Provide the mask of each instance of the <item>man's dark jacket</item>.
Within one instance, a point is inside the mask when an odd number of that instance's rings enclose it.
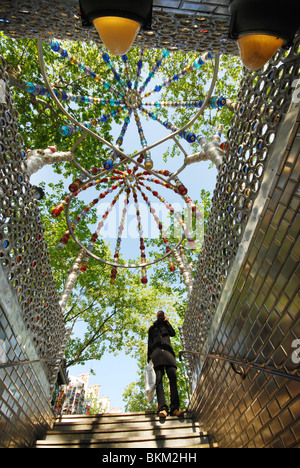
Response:
[[[162,365],[167,366],[172,366],[177,367],[175,358],[175,354],[171,345],[170,338],[171,337],[175,336],[175,332],[173,328],[168,321],[158,321],[157,319],[149,329],[148,334],[148,363],[152,359],[155,368]]]

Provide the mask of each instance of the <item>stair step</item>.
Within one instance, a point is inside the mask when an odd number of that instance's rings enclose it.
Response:
[[[123,448],[136,449],[141,448],[145,449],[152,448],[210,448],[209,440],[201,440],[199,435],[194,435],[192,436],[187,436],[183,438],[173,437],[175,438],[170,437],[166,438],[162,436],[158,436],[147,439],[129,440],[120,439],[110,440],[99,440],[91,439],[87,440],[75,439],[68,441],[59,441],[39,440],[36,444],[36,448],[111,448],[109,449],[118,448]]]
[[[165,419],[160,419],[156,413],[140,413],[105,414],[95,415],[65,415],[56,420],[53,430],[46,432],[45,439],[36,441],[36,448],[127,448],[131,449],[146,448],[210,448],[208,434],[200,431],[199,424],[187,415],[181,418],[170,416]]]
[[[138,421],[106,423],[100,420],[99,421],[89,422],[82,421],[74,423],[66,422],[60,422],[55,424],[51,433],[56,432],[67,432],[71,431],[75,432],[80,431],[91,431],[91,430],[99,432],[103,431],[108,432],[113,432],[126,429],[126,430],[131,431],[138,429],[155,429],[159,430],[175,428],[190,428],[199,431],[199,425],[191,420],[170,420],[162,421],[158,420],[148,421]]]
[[[75,431],[55,431],[47,433],[47,440],[52,441],[62,441],[73,440],[74,438],[82,440],[91,438],[95,439],[109,439],[111,440],[123,438],[127,440],[135,440],[139,438],[147,438],[153,436],[172,436],[176,433],[178,433],[176,426],[175,428],[170,428],[164,429],[158,428],[148,429],[141,429],[139,428],[125,431],[121,428],[117,431],[105,431],[104,429],[101,431],[96,431],[84,430],[73,432]],[[180,438],[186,435],[191,436],[199,435],[199,431],[194,431],[194,433],[190,427],[184,427],[180,429]]]

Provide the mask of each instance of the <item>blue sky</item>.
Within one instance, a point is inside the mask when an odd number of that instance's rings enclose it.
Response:
[[[122,395],[126,386],[137,378],[137,367],[135,359],[122,353],[117,356],[106,353],[100,361],[90,361],[83,366],[79,365],[73,366],[70,370],[70,375],[76,376],[82,373],[89,372],[91,368],[95,371],[96,375],[91,375],[89,385],[96,384],[101,384],[100,395],[108,396],[111,400],[111,406],[120,408],[124,412],[124,404],[122,400]],[[199,192],[203,189],[213,192],[216,182],[217,171],[215,167],[209,168],[211,162],[203,161],[187,167],[180,176],[181,180],[189,188],[189,196],[193,199],[199,199]],[[42,181],[57,181],[60,177],[54,173],[51,166],[46,166],[31,177],[31,183],[37,185]],[[178,161],[173,160],[160,164],[160,168],[172,171],[178,168]],[[162,136],[167,135],[163,127],[161,131]],[[155,161],[157,157],[153,153],[153,160]],[[159,152],[161,151],[158,147],[155,151]],[[153,124],[151,130],[153,132]]]
[[[104,355],[100,362],[91,361],[83,366],[80,365],[74,366],[70,369],[70,375],[76,376],[82,373],[89,372],[91,368],[95,371],[96,375],[90,377],[89,385],[96,384],[101,384],[100,395],[108,396],[111,400],[111,407],[119,407],[124,411],[124,405],[122,399],[122,395],[126,386],[131,382],[136,380],[137,366],[135,360],[122,353],[117,356],[109,354]],[[215,167],[209,168],[211,162],[203,161],[186,167],[179,177],[183,183],[188,189],[188,195],[194,200],[199,199],[201,190],[204,189],[212,193],[215,187],[216,181],[217,171]],[[171,158],[165,163],[162,157],[170,142],[165,142],[164,144],[151,150],[151,154],[154,164],[154,169],[168,169],[171,173],[181,167],[184,158],[183,154],[179,157]],[[151,120],[148,121],[141,116],[144,132],[149,145],[169,134],[169,130],[166,129],[158,123]],[[134,121],[129,124],[125,137],[123,146],[126,153],[131,154],[136,150],[140,150],[140,141]],[[41,181],[54,183],[61,179],[59,175],[54,173],[51,166],[46,166],[31,177],[30,182],[34,185],[38,185]],[[180,142],[188,153],[191,154],[190,145],[181,138]],[[116,126],[112,131],[118,137],[121,126]],[[67,188],[72,179],[64,181]],[[77,327],[78,333],[83,331]],[[114,240],[112,243],[112,250],[114,247]],[[215,129],[211,129],[213,134]],[[173,198],[168,201],[173,202]]]

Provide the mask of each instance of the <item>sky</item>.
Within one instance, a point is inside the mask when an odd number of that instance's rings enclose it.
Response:
[[[89,361],[84,366],[80,365],[76,365],[69,369],[69,374],[73,376],[77,376],[82,373],[88,373],[92,367],[96,375],[90,375],[89,385],[100,384],[100,396],[106,396],[110,398],[111,402],[111,407],[117,407],[124,411],[124,404],[122,399],[122,395],[126,386],[137,379],[137,366],[136,361],[129,356],[121,353],[117,356],[106,353],[100,361]],[[200,199],[199,195],[202,189],[213,192],[216,182],[217,171],[215,167],[210,168],[211,163],[208,161],[202,161],[186,167],[184,171],[178,177],[188,189],[188,194],[193,200]],[[171,173],[178,169],[183,163],[184,156],[177,157],[164,162],[162,156],[169,143],[168,141],[162,145],[151,150],[151,154],[154,164],[154,169],[168,169]],[[146,120],[141,118],[145,134],[148,144],[152,144],[155,141],[159,140],[169,134],[169,131],[156,122]],[[136,149],[140,150],[140,140],[134,122],[131,122],[126,133],[123,146],[127,154],[131,154]],[[55,174],[51,166],[46,166],[39,171],[31,176],[30,183],[37,186],[41,181],[57,183],[61,176]],[[180,142],[184,147],[188,154],[191,154],[190,145],[180,138]],[[121,128],[122,127],[118,126],[112,131],[118,136]],[[66,189],[72,180],[65,180]],[[76,332],[80,334],[82,331],[79,327]]]
[[[122,353],[116,356],[106,353],[100,361],[89,361],[84,366],[80,365],[76,365],[69,369],[69,374],[73,376],[77,376],[82,373],[88,373],[92,367],[96,375],[90,375],[89,385],[100,384],[100,396],[106,396],[110,398],[111,402],[111,407],[121,408],[122,413],[125,410],[122,395],[126,386],[137,379],[137,365],[135,359]],[[199,199],[199,194],[202,188],[213,193],[216,182],[217,171],[215,167],[209,168],[211,162],[203,161],[189,166],[185,170],[180,177],[189,189],[189,194],[192,199]],[[56,181],[61,177],[54,173],[51,166],[46,166],[35,174],[31,176],[30,182],[34,185],[38,185],[41,181]],[[171,171],[173,164],[175,167],[175,162],[165,164]]]

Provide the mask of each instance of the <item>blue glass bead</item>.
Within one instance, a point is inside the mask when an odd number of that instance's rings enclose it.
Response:
[[[124,54],[123,56],[122,54],[122,59],[125,64],[128,60],[128,58],[126,54]]]
[[[8,247],[9,243],[6,239],[3,243],[3,247],[6,248]]]
[[[215,58],[214,57],[214,54],[213,54],[209,52],[208,54],[208,58],[211,59]]]
[[[185,135],[185,138],[188,143],[193,143],[196,139],[196,135],[193,133],[187,133],[189,134]]]
[[[113,161],[110,159],[106,160],[103,165],[103,166],[105,170],[109,170],[112,169],[113,165]]]
[[[137,67],[140,68],[142,68],[143,64],[142,60],[139,60],[137,63]]]
[[[102,55],[103,58],[106,63],[107,63],[111,60],[110,59],[109,55],[106,53]]]
[[[214,97],[215,98],[212,98],[210,102],[210,106],[214,109],[218,108],[217,101],[218,98]]]
[[[222,97],[220,97],[217,102],[218,107],[222,107],[225,106],[226,102],[226,98]]]
[[[96,74],[95,72],[91,72],[90,76],[93,78],[95,78]]]
[[[66,50],[62,50],[60,53],[63,58],[64,56],[64,58],[68,56],[68,52]]]
[[[159,92],[161,90],[161,86],[160,85],[156,85],[154,89],[156,91],[154,92]]]
[[[64,125],[60,127],[59,132],[62,134],[60,135],[67,136],[72,135],[74,132],[74,128],[72,126],[68,125]]]
[[[58,52],[60,48],[60,46],[58,42],[52,42],[51,45],[51,49],[56,52]]]
[[[104,116],[100,117],[100,120],[103,122],[105,122],[107,119],[106,115],[102,115]]]
[[[28,82],[25,84],[25,88],[27,92],[32,93],[35,91],[35,85],[32,83]]]
[[[163,55],[164,57],[168,57],[170,53],[168,50],[164,49],[163,51]]]
[[[127,81],[127,86],[130,90],[132,87],[132,82],[131,81]]]
[[[62,92],[62,100],[67,100],[68,98],[67,94],[64,92]]]
[[[179,77],[178,74],[176,74],[173,76],[173,80],[178,81]]]

